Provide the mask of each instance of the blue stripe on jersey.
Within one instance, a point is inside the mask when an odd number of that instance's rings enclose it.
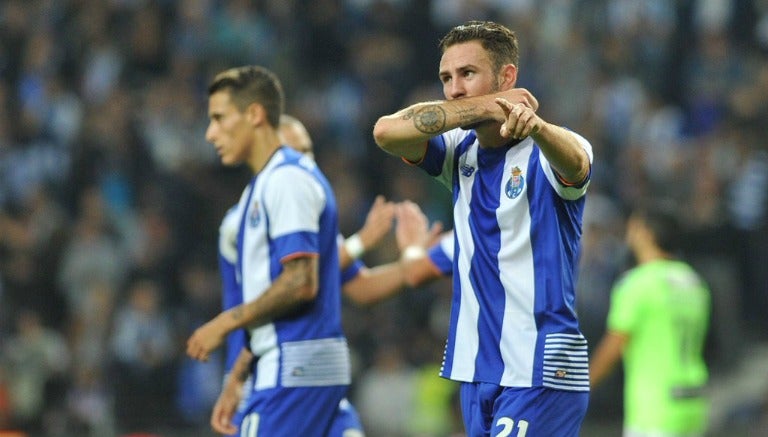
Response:
[[[308,248],[318,248],[318,234],[314,232],[297,232],[279,237],[271,241],[270,253],[278,262],[287,256],[300,253],[308,253]],[[316,249],[311,252],[317,254]]]
[[[475,359],[475,369],[483,369],[484,379],[489,378],[491,382],[500,380],[504,371],[504,362],[500,354],[500,347],[505,306],[500,304],[506,301],[506,292],[500,278],[498,255],[501,247],[500,231],[496,212],[499,208],[504,167],[503,163],[508,147],[501,148],[478,148],[477,155],[478,166],[472,190],[470,208],[473,212],[469,218],[469,227],[475,250],[472,259],[469,275],[475,295],[483,310],[479,316],[477,325],[479,345],[478,353]]]
[[[579,337],[578,346],[570,349],[564,348],[562,352],[573,361],[583,353],[585,361],[587,348],[586,341],[580,333],[575,310],[575,268],[573,264],[578,258],[579,239],[581,234],[581,215],[585,201],[585,195],[574,201],[563,202],[552,189],[541,169],[540,150],[535,148],[530,157],[528,169],[528,193],[531,222],[538,225],[531,227],[531,241],[533,252],[535,295],[534,310],[537,315],[547,314],[547,317],[536,317],[538,331],[543,334],[539,336],[536,347],[533,384],[552,386],[552,380],[547,380],[551,370],[545,367],[548,350],[552,345],[546,346],[548,335],[553,332],[569,332]],[[544,247],[561,247],[564,252],[553,252],[534,249]],[[560,368],[566,370],[569,377],[577,371],[560,362]],[[546,232],[546,230],[559,228],[564,232]],[[584,384],[588,387],[588,379],[579,381]],[[565,305],[552,306],[563,301]],[[579,363],[573,362],[576,367],[580,367]]]
[[[418,165],[431,176],[438,176],[442,171],[442,165],[445,159],[446,151],[445,141],[441,136],[430,138],[424,160]]]
[[[243,301],[242,293],[236,279],[236,265],[219,254],[219,269],[222,282],[222,309],[227,310],[241,304]],[[237,329],[228,334],[226,340],[225,372],[229,372],[236,359],[243,347],[247,345],[246,336],[246,331],[243,329]]]

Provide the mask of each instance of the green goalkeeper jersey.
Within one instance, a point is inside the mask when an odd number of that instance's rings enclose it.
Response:
[[[629,271],[614,287],[607,326],[610,331],[629,335],[629,340],[623,355],[625,384],[624,395],[624,421],[627,428],[640,431],[650,431],[680,434],[701,432],[706,429],[708,404],[703,392],[709,375],[703,357],[703,348],[710,317],[710,295],[707,286],[690,266],[683,262],[672,260],[659,260],[640,265]]]

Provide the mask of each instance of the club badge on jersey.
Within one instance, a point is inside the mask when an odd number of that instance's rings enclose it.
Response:
[[[251,227],[255,227],[259,224],[261,217],[259,205],[259,201],[254,201],[252,206],[251,209],[249,217],[249,224]]]
[[[505,193],[508,198],[513,199],[517,198],[522,192],[525,186],[525,180],[522,174],[522,170],[518,166],[512,167],[510,178],[507,183],[505,189]]]

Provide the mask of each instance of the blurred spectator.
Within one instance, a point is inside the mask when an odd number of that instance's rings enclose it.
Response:
[[[381,344],[374,353],[374,360],[371,368],[362,375],[356,389],[355,396],[361,419],[366,425],[366,435],[370,437],[405,437],[409,435],[409,419],[415,403],[415,394],[416,371],[407,362],[399,345],[394,343]]]
[[[173,366],[178,347],[178,339],[174,337],[170,318],[162,298],[162,292],[158,283],[149,278],[139,277],[131,281],[128,285],[124,302],[120,303],[115,315],[111,341],[113,364],[109,378],[113,387],[115,400],[114,407],[118,429],[125,431],[145,431],[173,423],[172,395],[175,378]]]
[[[70,370],[70,356],[63,335],[45,326],[37,313],[31,310],[22,310],[16,316],[16,331],[3,347],[2,356],[3,373],[7,379],[8,389],[10,397],[10,421],[13,426],[33,434],[46,432],[44,425],[50,413],[62,407],[67,374]]]

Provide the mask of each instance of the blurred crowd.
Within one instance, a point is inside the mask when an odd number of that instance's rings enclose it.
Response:
[[[375,195],[417,202],[430,218],[451,227],[450,194],[420,172],[381,152],[372,141],[372,124],[380,116],[417,101],[443,98],[437,75],[439,37],[452,26],[469,19],[494,19],[517,31],[521,47],[519,84],[537,96],[543,117],[579,131],[591,140],[596,155],[585,215],[578,304],[584,332],[593,345],[603,332],[611,285],[630,263],[622,239],[624,213],[629,205],[648,197],[674,199],[686,223],[685,256],[710,283],[715,304],[708,352],[713,375],[731,370],[756,342],[768,341],[768,58],[768,0],[2,0],[0,8],[0,429],[22,429],[34,436],[113,436],[142,431],[168,435],[208,435],[208,416],[221,386],[221,357],[201,365],[184,357],[184,342],[193,329],[220,309],[220,288],[216,260],[217,230],[225,211],[236,202],[249,176],[246,168],[223,168],[205,138],[208,81],[217,71],[237,65],[261,63],[279,74],[287,94],[287,112],[303,120],[314,139],[316,159],[332,181],[339,202],[341,231],[347,236],[361,226]],[[435,379],[446,332],[450,284],[442,281],[365,309],[345,303],[345,328],[355,355],[352,396],[371,436],[446,436],[458,431],[453,387]],[[591,405],[603,416],[619,417],[620,384],[594,394]],[[398,257],[392,238],[364,257],[372,265]]]

